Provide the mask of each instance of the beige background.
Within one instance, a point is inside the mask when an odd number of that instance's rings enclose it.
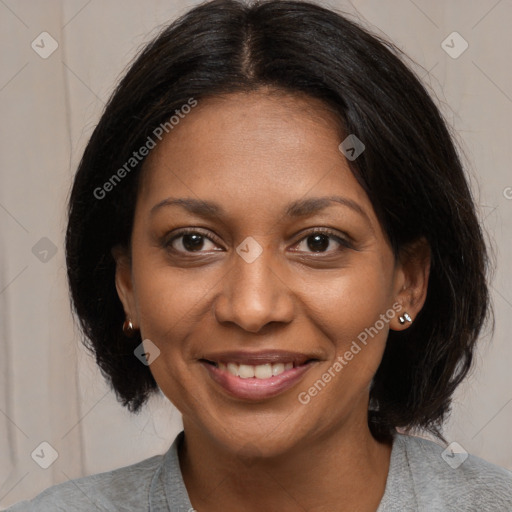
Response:
[[[180,415],[163,396],[156,397],[140,416],[132,416],[117,403],[90,357],[81,346],[71,317],[66,287],[64,253],[65,202],[76,165],[114,84],[136,51],[155,33],[158,27],[186,11],[195,1],[60,0],[30,1],[0,0],[0,42],[2,49],[0,76],[1,135],[0,162],[0,505],[7,506],[65,480],[124,466],[165,451],[180,428]],[[474,374],[457,393],[453,414],[446,428],[446,438],[459,442],[467,451],[512,470],[512,373],[509,366],[512,359],[512,273],[508,258],[512,250],[512,190],[510,121],[512,110],[512,78],[510,65],[512,2],[492,0],[402,0],[332,1],[328,3],[356,16],[393,40],[422,67],[415,68],[432,89],[441,107],[463,143],[483,220],[496,248],[498,266],[492,289],[496,312],[496,332],[492,342],[484,336]],[[467,50],[455,60],[444,51],[440,43],[455,30],[470,44]],[[40,468],[30,455],[45,440],[58,451],[58,459],[47,469]],[[30,46],[43,30],[49,33],[60,45],[51,56],[44,60]],[[46,236],[57,248],[56,254],[43,263],[35,245]]]

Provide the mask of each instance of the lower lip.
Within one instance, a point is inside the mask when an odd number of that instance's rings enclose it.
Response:
[[[243,379],[204,361],[201,361],[202,365],[206,368],[211,378],[232,396],[243,399],[252,400],[262,400],[276,396],[286,391],[295,385],[311,367],[314,363],[313,361],[293,368],[285,371],[279,375],[264,379],[251,378]]]

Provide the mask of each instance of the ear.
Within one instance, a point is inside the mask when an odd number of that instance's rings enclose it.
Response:
[[[426,300],[430,270],[431,258],[430,246],[425,238],[421,237],[403,248],[400,252],[396,277],[396,296],[395,303],[399,303],[399,307],[394,307],[396,314],[394,318],[390,321],[390,328],[397,331],[407,329],[415,319],[421,310]],[[411,321],[406,320],[404,324],[400,323],[399,318],[404,316],[404,314],[410,315]]]
[[[131,320],[134,328],[138,328],[139,324],[133,287],[131,259],[128,249],[119,245],[112,247],[111,253],[116,263],[115,282],[118,295],[122,303],[127,319]]]

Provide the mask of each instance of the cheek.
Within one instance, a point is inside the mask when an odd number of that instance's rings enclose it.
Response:
[[[391,283],[388,270],[387,275],[379,265],[367,265],[358,270],[347,271],[343,270],[335,277],[326,278],[321,281],[317,280],[315,284],[309,288],[306,294],[308,307],[312,319],[328,336],[332,340],[337,340],[340,349],[357,338],[359,334],[375,324],[390,307],[391,291]],[[378,326],[382,329],[379,321]]]
[[[136,284],[135,295],[142,339],[148,339],[158,347],[160,354],[151,364],[150,369],[157,383],[167,397],[183,412],[187,411],[190,404],[195,401],[190,391],[194,389],[194,383],[189,370],[190,350],[189,343],[190,335],[204,313],[204,299],[212,285],[197,271],[181,271],[143,256],[137,261],[134,253],[133,277]]]
[[[136,293],[137,308],[140,318],[141,330],[145,336],[155,335],[178,339],[200,318],[204,302],[215,281],[208,278],[209,274],[199,269],[179,270],[159,261],[152,264],[149,258],[145,261],[141,260],[139,270],[134,272],[134,279],[137,284]]]
[[[391,306],[392,291],[389,267],[385,269],[377,261],[356,269],[341,271],[337,278],[326,279],[310,290],[308,306],[310,317],[327,341],[331,349],[330,358],[305,385],[309,390],[322,377],[330,381],[325,390],[320,393],[316,404],[327,404],[334,400],[338,403],[355,400],[366,393],[382,359],[389,330],[389,321],[394,317],[395,313]],[[320,384],[315,387],[324,389]]]

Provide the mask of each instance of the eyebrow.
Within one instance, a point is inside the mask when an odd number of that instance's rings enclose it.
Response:
[[[370,218],[364,209],[356,202],[351,199],[340,196],[327,196],[323,197],[316,197],[297,200],[289,204],[284,212],[287,217],[298,217],[312,215],[321,211],[335,203],[348,207],[362,216],[371,224]],[[173,198],[169,197],[161,201],[152,207],[150,211],[150,216],[154,215],[160,208],[171,206],[179,206],[191,213],[204,217],[219,217],[224,215],[225,211],[223,207],[217,203],[210,201],[191,198]]]

